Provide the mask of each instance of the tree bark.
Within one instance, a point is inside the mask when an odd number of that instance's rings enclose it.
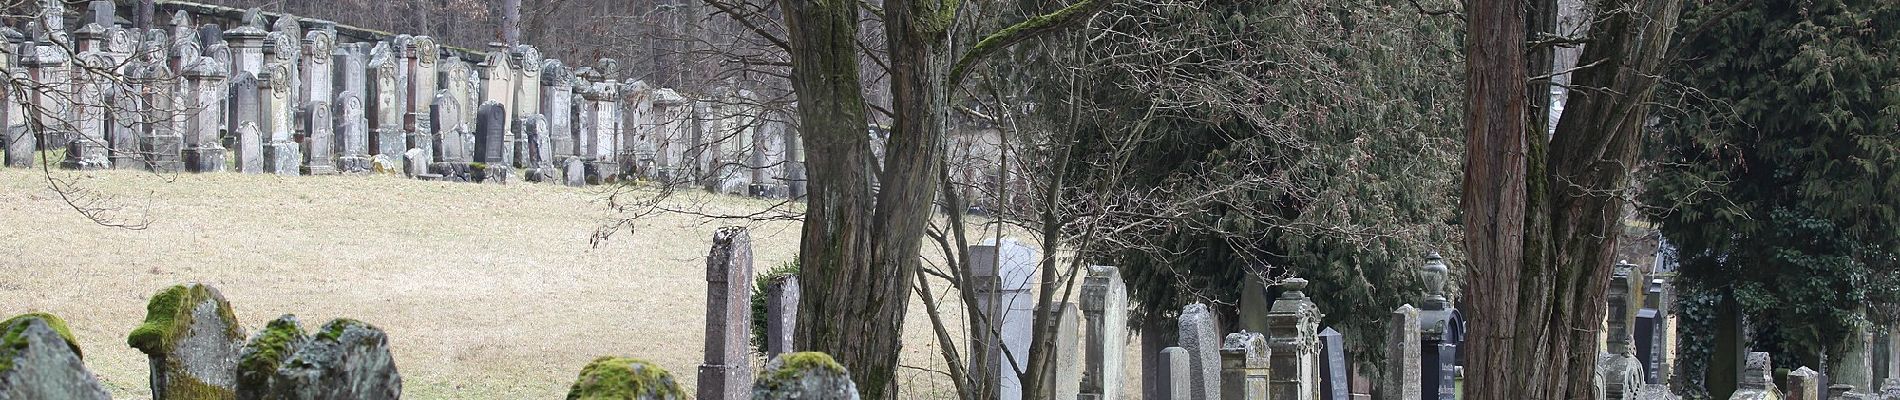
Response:
[[[501,38],[503,42],[511,47],[520,44],[521,30],[521,0],[504,0],[502,4],[502,13]]]
[[[1525,49],[1525,4],[1516,0],[1470,0],[1466,2],[1468,30],[1466,40],[1467,70],[1467,151],[1461,204],[1466,232],[1464,240],[1469,261],[1467,291],[1470,307],[1468,397],[1475,400],[1519,399],[1524,392],[1515,389],[1529,388],[1523,378],[1539,368],[1517,369],[1521,361],[1538,362],[1531,357],[1514,356],[1523,352],[1520,344],[1534,341],[1514,335],[1518,323],[1520,270],[1523,266],[1527,149]]]

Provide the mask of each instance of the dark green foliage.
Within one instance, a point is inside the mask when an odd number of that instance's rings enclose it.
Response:
[[[749,307],[751,315],[752,323],[750,342],[757,354],[763,355],[765,347],[766,327],[768,322],[767,298],[770,286],[777,278],[788,276],[796,276],[798,272],[798,263],[794,260],[780,265],[756,276]]]
[[[1873,0],[1691,2],[1682,17],[1680,58],[1668,77],[1689,89],[1663,95],[1674,106],[1662,115],[1657,144],[1648,152],[1655,164],[1644,195],[1667,240],[1679,249],[1681,281],[1687,292],[1702,295],[1681,297],[1683,315],[1712,310],[1710,296],[1732,296],[1744,315],[1756,322],[1757,348],[1777,350],[1776,360],[1819,360],[1868,317],[1891,318],[1900,290],[1894,254],[1900,239],[1900,144],[1900,68],[1894,53],[1900,49],[1900,3]],[[1683,334],[1684,368],[1700,368],[1709,336]],[[1717,321],[1696,317],[1683,319],[1683,332],[1704,332]]]
[[[1126,33],[1092,41],[1073,58],[1088,61],[1074,91],[1056,84],[1041,94],[1054,126],[1076,129],[1076,158],[1065,179],[1080,188],[1100,191],[1136,214],[1179,215],[1163,224],[1127,232],[1135,246],[1100,251],[1094,263],[1120,266],[1143,316],[1168,319],[1187,302],[1210,302],[1232,322],[1242,276],[1251,274],[1273,277],[1298,276],[1313,282],[1307,291],[1326,315],[1323,323],[1344,333],[1356,360],[1379,361],[1384,316],[1403,303],[1415,303],[1421,289],[1416,273],[1427,251],[1444,252],[1459,273],[1455,215],[1461,154],[1461,67],[1457,18],[1421,14],[1407,2],[1293,0],[1289,1],[1207,1],[1193,9],[1121,4],[1110,8],[1098,29]],[[1069,120],[1068,96],[1080,96],[1082,118]],[[1455,7],[1455,3],[1427,1],[1427,7]],[[1050,159],[1049,155],[1031,154],[1023,159]],[[1103,168],[1121,163],[1129,169]]]

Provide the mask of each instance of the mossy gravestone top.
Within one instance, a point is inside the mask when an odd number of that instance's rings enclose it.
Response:
[[[680,400],[688,398],[670,373],[664,369],[642,360],[622,357],[601,357],[584,367],[567,396],[568,400]]]
[[[815,352],[784,353],[769,361],[754,385],[751,398],[755,400],[805,399],[856,400],[860,398],[857,390],[846,369],[825,353]]]
[[[330,400],[366,400],[399,399],[401,394],[401,379],[389,350],[386,333],[375,327],[352,319],[336,319],[320,327],[314,334],[306,335],[294,316],[286,315],[271,322],[246,345],[240,362],[239,397],[245,399]]]
[[[109,399],[108,395],[98,381],[83,365],[79,348],[61,319],[47,314],[25,314],[0,323],[0,400],[57,399],[74,399],[78,400]]]
[[[129,335],[128,344],[148,356],[151,367],[151,385],[155,399],[235,399],[236,376],[235,365],[243,336],[230,305],[214,287],[198,284],[172,286],[153,296],[148,302],[146,320]]]

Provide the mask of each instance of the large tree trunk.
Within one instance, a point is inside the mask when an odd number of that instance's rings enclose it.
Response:
[[[502,13],[501,36],[502,42],[512,47],[520,44],[521,30],[521,0],[504,0],[502,4]]]
[[[1594,383],[1598,330],[1605,313],[1605,296],[1628,185],[1657,75],[1667,57],[1681,2],[1666,0],[1616,0],[1598,7],[1608,13],[1597,17],[1579,65],[1595,65],[1576,72],[1568,106],[1548,144],[1542,130],[1528,129],[1520,112],[1515,120],[1508,110],[1529,111],[1507,83],[1524,81],[1524,71],[1502,71],[1513,65],[1531,67],[1545,64],[1523,62],[1523,52],[1511,53],[1508,39],[1524,35],[1507,29],[1509,25],[1523,26],[1522,9],[1512,10],[1514,1],[1469,5],[1471,30],[1467,50],[1471,90],[1464,208],[1471,267],[1467,293],[1471,298],[1471,400],[1598,398]]]

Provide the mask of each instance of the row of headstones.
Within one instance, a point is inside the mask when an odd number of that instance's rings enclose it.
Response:
[[[1323,386],[1319,321],[1323,315],[1303,292],[1309,282],[1300,278],[1290,278],[1281,282],[1281,296],[1271,302],[1271,308],[1264,314],[1265,332],[1242,331],[1220,336],[1215,318],[1205,304],[1196,303],[1185,306],[1179,318],[1179,346],[1165,348],[1159,353],[1162,375],[1157,381],[1161,398],[1179,400],[1259,400],[1274,399],[1319,400],[1335,390]],[[1330,382],[1343,383],[1340,378],[1334,377]]]
[[[382,330],[356,320],[336,319],[311,332],[305,330],[294,315],[280,316],[246,339],[228,303],[214,287],[198,284],[172,286],[150,298],[146,320],[127,337],[128,345],[146,354],[150,362],[150,384],[154,399],[400,399],[401,380],[388,349],[388,339]],[[83,363],[81,350],[63,320],[50,314],[36,313],[15,317],[0,324],[6,346],[0,346],[0,399],[108,399],[109,394]]]
[[[400,35],[378,43],[339,43],[334,23],[281,16],[270,26],[266,14],[252,8],[237,28],[225,30],[214,24],[194,26],[187,12],[177,11],[170,28],[138,32],[117,26],[113,1],[95,1],[80,30],[66,34],[62,1],[42,0],[42,15],[22,32],[0,28],[9,41],[7,65],[19,82],[32,82],[8,97],[6,124],[22,126],[4,134],[8,166],[30,166],[40,143],[63,143],[68,152],[61,166],[74,169],[123,168],[202,172],[225,171],[227,159],[238,172],[292,175],[386,171],[428,179],[506,181],[520,168],[523,179],[575,183],[607,181],[629,173],[657,179],[716,176],[755,194],[782,194],[792,168],[781,162],[796,143],[758,137],[760,120],[743,110],[714,110],[713,100],[689,101],[669,89],[651,88],[642,82],[620,82],[614,59],[571,70],[558,60],[544,59],[535,47],[496,45],[474,66],[423,36]],[[772,170],[771,177],[736,172],[741,169]]]

